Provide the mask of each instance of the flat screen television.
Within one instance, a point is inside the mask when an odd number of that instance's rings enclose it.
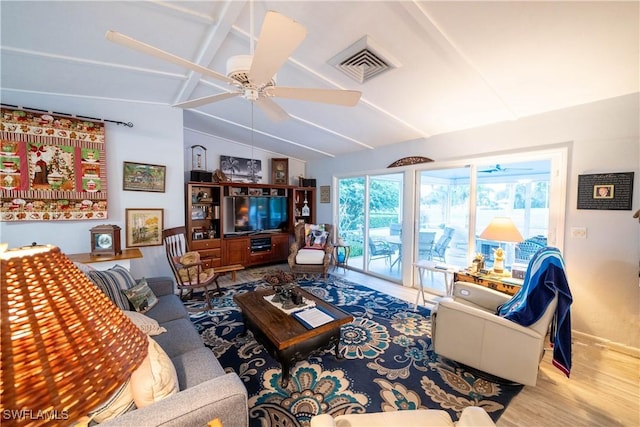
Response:
[[[225,208],[224,231],[226,234],[235,233],[242,233],[262,231],[274,231],[285,230],[288,224],[287,201],[287,197],[281,196],[234,196],[230,197],[225,197]]]

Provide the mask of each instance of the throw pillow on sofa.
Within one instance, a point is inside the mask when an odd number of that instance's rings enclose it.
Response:
[[[98,423],[104,422],[132,410],[146,406],[178,392],[179,388],[177,374],[169,357],[159,345],[152,338],[148,337],[148,354],[139,367],[132,373],[131,377],[97,408],[89,414],[89,419]]]
[[[158,335],[167,331],[166,328],[159,325],[158,321],[147,316],[141,313],[134,311],[123,311],[124,314],[144,333],[150,336]]]
[[[131,380],[129,379],[114,392],[109,398],[93,411],[89,415],[90,420],[101,423],[130,411],[136,409],[131,386]]]
[[[160,346],[152,338],[148,337],[148,354],[141,364],[133,373],[131,377],[131,388],[134,401],[138,408],[145,407],[166,397],[175,394],[179,391],[178,378],[175,368],[169,357]]]
[[[100,271],[87,271],[86,274],[92,282],[98,286],[111,300],[117,306],[123,310],[129,310],[130,306],[128,300],[122,291],[136,286],[136,281],[127,269],[119,265],[116,265],[108,270]]]
[[[143,313],[154,307],[159,301],[153,292],[149,287],[147,281],[143,278],[134,286],[121,291],[127,298],[129,302],[137,312]]]

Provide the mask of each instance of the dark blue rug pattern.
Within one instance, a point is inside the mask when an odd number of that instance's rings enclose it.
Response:
[[[493,381],[449,360],[441,358],[433,352],[430,338],[431,326],[429,310],[421,306],[414,312],[412,304],[331,275],[326,281],[301,280],[298,284],[306,290],[353,315],[355,321],[343,326],[340,350],[343,359],[336,359],[333,349],[319,352],[291,368],[291,378],[286,388],[282,388],[279,381],[282,374],[279,364],[255,341],[250,333],[243,335],[244,327],[240,311],[233,301],[233,295],[269,286],[260,280],[226,288],[224,296],[213,299],[215,310],[189,314],[207,347],[211,349],[227,371],[235,371],[244,382],[249,394],[250,425],[255,426],[308,426],[311,417],[319,413],[340,414],[416,409],[445,409],[456,421],[464,407],[473,405],[483,407],[495,421],[502,413],[511,399],[522,389],[521,385]]]

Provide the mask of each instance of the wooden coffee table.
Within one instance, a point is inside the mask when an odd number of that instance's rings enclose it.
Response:
[[[290,367],[299,361],[304,360],[315,351],[334,347],[336,357],[340,359],[339,346],[341,333],[340,329],[342,325],[353,321],[353,316],[300,288],[295,291],[299,293],[307,300],[313,300],[320,307],[333,316],[335,320],[312,329],[308,329],[299,321],[291,315],[287,314],[264,299],[264,296],[275,294],[273,290],[258,290],[234,296],[234,300],[241,309],[245,327],[245,334],[247,329],[251,331],[258,342],[280,363],[282,371],[281,386],[286,387],[290,377]]]

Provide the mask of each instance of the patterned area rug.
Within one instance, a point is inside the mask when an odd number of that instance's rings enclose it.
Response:
[[[447,410],[455,421],[464,407],[472,405],[483,407],[496,422],[511,399],[522,389],[521,385],[503,382],[483,376],[446,359],[442,359],[433,352],[430,337],[430,311],[420,306],[415,312],[412,305],[398,299],[331,275],[327,282],[303,280],[298,283],[308,291],[352,314],[356,320],[343,326],[340,353],[345,357],[339,361],[331,351],[324,351],[313,355],[291,368],[291,379],[286,388],[280,387],[281,370],[279,364],[250,335],[240,336],[244,328],[240,312],[232,296],[268,286],[261,280],[225,288],[225,295],[214,301],[215,310],[201,313],[191,313],[191,319],[208,347],[212,350],[226,370],[237,372],[244,382],[249,394],[250,426],[308,426],[312,416],[322,413],[333,414],[373,412],[426,408]]]

